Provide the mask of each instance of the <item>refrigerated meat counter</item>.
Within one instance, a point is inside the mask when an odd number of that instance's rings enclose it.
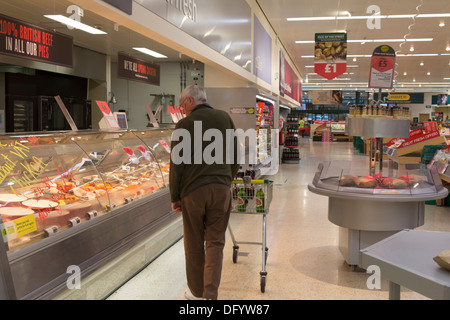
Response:
[[[3,242],[1,248],[2,274],[5,284],[11,284],[8,290],[15,299],[51,299],[67,289],[67,281],[72,274],[68,273],[69,267],[78,268],[83,280],[143,240],[179,219],[181,215],[171,212],[168,181],[171,129],[147,129],[143,130],[116,130],[42,133],[36,132],[0,136],[0,211]],[[171,244],[181,237],[178,233]]]

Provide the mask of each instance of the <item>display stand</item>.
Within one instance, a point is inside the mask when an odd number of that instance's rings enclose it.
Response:
[[[384,148],[383,152],[388,156],[390,166],[394,167],[394,163],[398,164],[399,168],[405,168],[406,164],[419,163],[421,160],[420,152],[423,150],[424,146],[431,145],[437,145],[446,144],[445,136],[440,136],[422,141],[417,138],[417,142],[406,146],[401,145],[396,148],[394,147],[388,147]]]
[[[298,143],[299,131],[298,119],[296,116],[289,114],[287,120],[287,129],[286,135],[285,142],[282,154],[282,163],[299,163],[300,159],[300,156]]]
[[[373,188],[373,189],[362,188],[357,191],[353,188],[342,188],[339,181],[336,181],[336,173],[342,177],[344,171],[329,167],[324,169],[324,165],[320,164],[313,182],[308,185],[309,190],[317,194],[329,197],[328,214],[329,221],[339,226],[339,248],[347,263],[354,269],[360,265],[360,250],[406,228],[413,229],[424,224],[425,201],[429,200],[442,199],[448,195],[448,190],[443,187],[435,170],[428,172],[429,180],[435,184],[432,192],[419,192],[411,187],[410,191],[404,192],[394,189]],[[383,137],[397,137],[401,138],[409,136],[409,120],[395,119],[347,118],[346,130],[348,135],[372,137],[369,164],[359,168],[359,173],[368,174],[372,177],[385,177],[383,169],[382,153],[383,147]],[[396,177],[393,171],[389,170],[389,177]],[[328,172],[329,176],[323,175]]]

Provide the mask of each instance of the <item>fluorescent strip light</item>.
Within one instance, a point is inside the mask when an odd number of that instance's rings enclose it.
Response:
[[[360,43],[367,42],[371,43],[384,42],[427,42],[435,40],[432,38],[416,38],[406,39],[402,38],[400,39],[377,39],[351,40],[347,40],[348,43]],[[314,44],[315,42],[316,41],[308,40],[303,40],[301,41],[295,41],[296,44]]]
[[[393,15],[381,15],[359,16],[339,16],[317,17],[295,17],[287,18],[286,20],[291,22],[298,21],[319,21],[342,20],[352,20],[373,19],[377,18],[381,19],[385,19],[414,18],[425,18],[446,17],[450,17],[450,13],[439,13],[435,14],[422,14],[414,15],[416,14]]]
[[[152,50],[145,48],[141,48],[135,47],[137,48],[132,48],[135,50],[148,55],[152,56],[156,58],[168,58],[168,57]]]
[[[87,32],[91,34],[107,34],[107,33],[103,31],[87,25],[77,21],[61,15],[44,15],[45,17],[69,26],[73,27],[73,28]]]

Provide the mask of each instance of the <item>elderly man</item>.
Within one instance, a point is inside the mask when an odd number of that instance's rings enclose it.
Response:
[[[233,121],[226,112],[215,109],[208,104],[204,89],[196,85],[192,85],[183,90],[180,97],[180,106],[184,108],[187,117],[178,122],[174,134],[174,138],[177,130],[184,130],[183,133],[190,132],[191,154],[187,156],[183,153],[183,158],[190,161],[174,161],[176,154],[172,152],[170,168],[170,187],[172,206],[172,211],[182,211],[187,282],[188,286],[185,295],[187,299],[217,299],[222,270],[223,252],[225,241],[225,235],[229,219],[231,206],[231,195],[230,188],[232,180],[239,170],[236,138],[232,141],[235,158],[231,161],[226,161],[226,129],[235,129]],[[211,163],[205,163],[205,159],[198,161],[196,154],[203,154],[210,141],[203,141],[204,132],[210,129],[214,129],[222,135],[223,148],[220,152],[224,159]],[[172,150],[183,141],[176,141],[172,140]],[[202,144],[195,144],[199,139]]]

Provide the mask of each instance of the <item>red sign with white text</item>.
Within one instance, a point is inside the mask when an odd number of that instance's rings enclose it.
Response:
[[[347,64],[342,62],[340,63],[334,62],[336,63],[315,63],[314,68],[315,73],[329,80],[331,80],[343,74],[347,71]]]

